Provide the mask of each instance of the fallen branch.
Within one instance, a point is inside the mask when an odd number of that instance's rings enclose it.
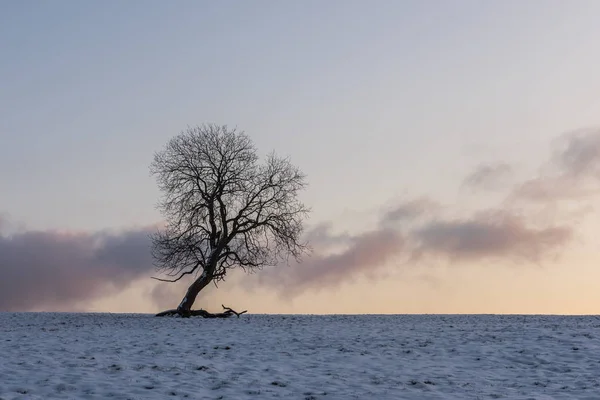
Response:
[[[174,309],[164,311],[154,315],[158,317],[169,316],[178,316],[186,318],[194,316],[199,316],[205,318],[228,318],[235,315],[239,318],[239,316],[247,312],[247,309],[241,312],[237,312],[231,308],[223,305],[222,306],[225,311],[221,313],[211,313],[207,311],[202,309],[196,310],[190,310],[188,313],[182,310]]]
[[[237,312],[234,310],[230,308],[223,305],[222,304],[223,309],[227,311],[221,314],[230,314],[231,316],[231,313],[235,314],[238,318],[243,314],[247,312],[247,310],[245,310],[241,312]]]

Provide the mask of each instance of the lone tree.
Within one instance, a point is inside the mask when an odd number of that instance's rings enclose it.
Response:
[[[293,257],[298,261],[307,248],[300,238],[303,231],[303,221],[310,211],[298,198],[299,192],[306,186],[304,174],[287,159],[270,153],[262,163],[250,138],[243,132],[212,124],[188,128],[170,140],[162,151],[155,153],[150,169],[163,193],[159,207],[166,221],[165,227],[152,235],[152,252],[157,270],[165,274],[169,279],[155,278],[162,281],[176,282],[189,275],[195,277],[177,309],[165,311],[156,315],[224,317],[239,313],[225,307],[225,313],[211,314],[203,310],[193,311],[192,307],[200,291],[212,282],[223,281],[228,271],[236,267],[250,273],[267,266],[274,266]]]

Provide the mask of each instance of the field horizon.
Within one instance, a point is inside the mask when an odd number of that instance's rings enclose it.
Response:
[[[600,313],[596,314],[571,314],[549,313],[260,313],[256,313],[249,310],[244,314],[238,318],[251,315],[256,316],[354,316],[447,316],[528,316],[553,317],[600,317]],[[145,312],[122,312],[100,311],[0,311],[0,314],[63,314],[118,315],[143,316],[153,316],[163,310],[159,310],[155,313]],[[189,317],[192,319],[206,319],[201,317]],[[215,311],[213,310],[200,307],[196,309],[204,309],[208,311]],[[233,315],[230,319],[237,319]],[[169,318],[179,318],[177,317],[166,317]]]

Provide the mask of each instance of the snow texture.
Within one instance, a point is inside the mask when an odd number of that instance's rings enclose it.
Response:
[[[600,399],[600,317],[500,316],[293,316],[245,315],[239,319],[157,318],[148,315],[110,314],[0,313],[0,399],[324,399]]]

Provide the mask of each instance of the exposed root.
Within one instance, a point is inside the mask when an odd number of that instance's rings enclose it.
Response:
[[[172,310],[168,310],[157,313],[155,316],[159,317],[166,316],[170,316],[179,315],[179,313],[177,309],[170,309]]]
[[[169,316],[177,316],[187,318],[194,316],[199,316],[205,318],[228,318],[235,315],[239,318],[239,316],[247,312],[247,309],[241,312],[237,312],[229,307],[222,305],[222,306],[225,311],[220,313],[211,313],[203,309],[186,311],[186,310],[173,309],[164,311],[154,315],[158,317]]]

